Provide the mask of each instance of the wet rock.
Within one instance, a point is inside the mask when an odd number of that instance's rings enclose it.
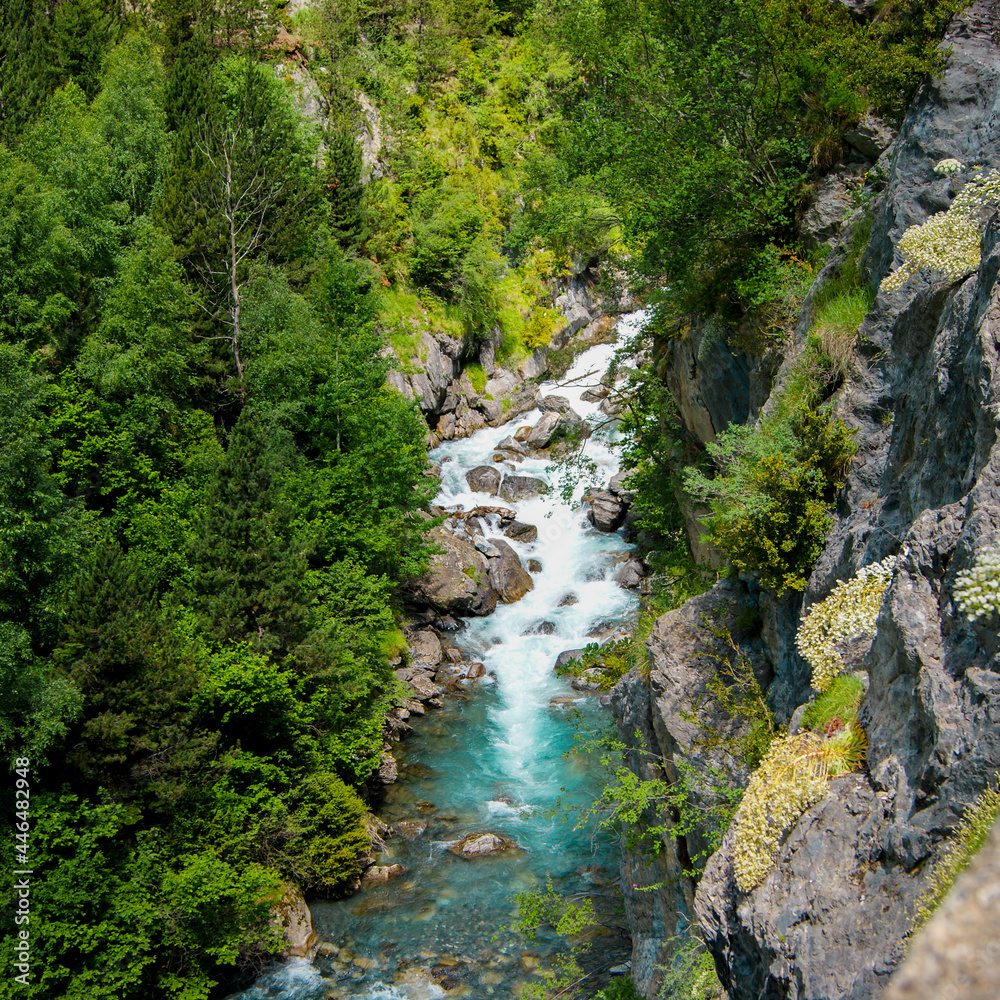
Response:
[[[554,412],[558,414],[564,414],[571,410],[571,405],[569,401],[566,397],[554,395],[544,397],[540,397],[538,401],[538,408],[545,412]]]
[[[386,785],[394,783],[398,777],[398,766],[396,761],[392,754],[387,751],[381,755],[378,771],[379,780]]]
[[[571,593],[566,595],[559,601],[558,605],[559,607],[572,606],[579,603],[579,599],[575,594]]]
[[[516,552],[502,539],[490,539],[491,543],[496,547],[499,553],[498,557],[490,560],[488,569],[490,585],[504,603],[513,603],[519,600],[529,591],[533,589],[534,584],[530,576],[524,569]]]
[[[407,644],[410,662],[416,664],[425,664],[433,667],[442,661],[442,649],[439,637],[433,631],[419,631],[411,634],[407,639]]]
[[[449,845],[447,849],[452,853],[460,857],[471,859],[508,851],[521,849],[515,841],[505,836],[492,833],[470,833],[456,843]]]
[[[548,447],[563,421],[563,414],[550,411],[543,414],[542,418],[534,426],[525,443],[530,449],[539,450]]]
[[[556,628],[555,623],[548,621],[541,621],[524,630],[521,634],[525,636],[532,635],[550,635],[554,633]]]
[[[522,543],[530,543],[536,541],[538,536],[538,531],[536,526],[517,521],[513,521],[504,528],[504,532],[506,536]]]
[[[599,531],[610,532],[615,531],[623,523],[627,509],[627,505],[609,491],[599,490],[589,490],[583,495],[583,500],[590,505],[587,514],[587,518]]]
[[[458,649],[454,648],[450,648],[444,652],[448,661],[452,663],[459,663],[463,658],[462,652]]]
[[[615,580],[623,589],[636,589],[640,587],[643,580],[647,575],[648,571],[644,563],[638,559],[631,559],[618,569],[615,575]]]
[[[600,387],[586,390],[582,392],[580,397],[582,401],[590,403],[599,403],[606,398],[609,394],[608,388],[602,386]]]
[[[403,874],[406,870],[403,865],[399,863],[387,866],[372,866],[365,871],[362,876],[362,884],[387,882],[391,879]]]
[[[538,573],[542,572],[542,563],[536,558],[527,559],[527,568],[530,573]]]
[[[522,456],[527,454],[527,450],[522,443],[512,436],[508,435],[498,443],[496,447],[500,450],[510,452]]]
[[[521,426],[515,432],[514,437],[515,441],[523,443],[526,442],[531,433],[533,428],[530,426]]]
[[[574,690],[581,691],[593,691],[600,690],[603,686],[604,671],[599,667],[595,666],[586,669],[572,679],[571,684]]]
[[[466,473],[465,477],[470,489],[475,492],[480,492],[496,496],[501,482],[501,475],[498,470],[490,466],[483,465],[473,468]]]
[[[489,584],[489,569],[486,558],[469,542],[456,537],[439,526],[429,533],[429,540],[442,550],[431,557],[429,570],[416,581],[411,582],[410,589],[414,599],[431,605],[448,615],[488,615],[496,608],[497,595]]]
[[[490,559],[494,559],[500,556],[500,551],[490,542],[481,536],[474,539],[474,544],[477,550]]]
[[[510,502],[514,502],[535,497],[549,491],[549,485],[545,482],[536,478],[526,476],[508,475],[504,479],[499,489],[499,496]]]
[[[411,841],[418,839],[426,832],[428,824],[427,819],[405,819],[394,823],[393,826],[397,833],[405,839]]]
[[[474,662],[469,664],[465,674],[466,677],[471,680],[476,680],[482,677],[486,674],[486,669],[484,664],[480,662]]]
[[[550,697],[549,705],[554,708],[563,709],[567,709],[580,704],[586,700],[570,695]]]
[[[577,660],[581,657],[584,651],[583,649],[572,649],[561,652],[556,658],[553,669],[557,671],[564,667],[572,661]]]

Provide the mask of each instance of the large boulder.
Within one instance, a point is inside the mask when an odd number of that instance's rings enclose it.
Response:
[[[539,450],[548,447],[562,423],[562,414],[555,411],[547,411],[533,427],[525,442],[530,449]]]
[[[530,543],[536,541],[538,536],[538,531],[536,526],[514,520],[505,526],[504,531],[506,536],[522,543]]]
[[[407,639],[408,652],[411,663],[435,666],[442,661],[442,649],[440,639],[433,631],[422,630],[412,633]]]
[[[538,408],[546,412],[554,412],[560,414],[566,413],[571,410],[571,405],[569,401],[566,397],[555,395],[540,397],[538,401]]]
[[[549,490],[549,485],[542,480],[527,476],[509,475],[504,478],[499,490],[500,497],[509,502],[514,502],[535,497]]]
[[[511,838],[502,835],[487,833],[471,833],[467,835],[458,842],[450,844],[447,849],[453,854],[466,859],[471,859],[513,850],[521,850],[518,844]]]
[[[623,524],[629,505],[609,491],[599,490],[589,490],[584,495],[583,500],[590,505],[587,514],[588,520],[599,530],[605,532],[613,532]]]
[[[530,576],[523,568],[517,554],[509,544],[502,540],[494,538],[489,540],[499,552],[499,556],[489,561],[489,577],[490,585],[504,603],[513,603],[521,599],[534,585]]]
[[[497,595],[489,582],[489,566],[486,557],[480,553],[472,543],[456,537],[442,528],[435,528],[429,533],[430,541],[442,550],[433,555],[427,572],[409,585],[413,600],[419,604],[428,604],[448,615],[488,615],[496,609]]]
[[[483,465],[475,467],[466,473],[465,478],[472,492],[480,492],[495,496],[500,486],[501,478],[501,472],[492,466]]]
[[[304,958],[311,961],[316,954],[320,941],[314,929],[312,914],[300,890],[294,885],[284,884],[282,897],[272,905],[270,921],[272,927],[280,931],[284,938],[284,948],[282,953],[284,958]]]

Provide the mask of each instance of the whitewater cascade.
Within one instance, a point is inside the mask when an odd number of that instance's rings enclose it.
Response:
[[[464,473],[477,466],[493,464],[496,444],[522,426],[538,422],[540,409],[439,447],[429,456],[441,466],[441,489],[434,503],[449,509],[495,504],[516,508],[518,520],[538,527],[538,539],[528,544],[505,538],[526,565],[531,558],[542,565],[532,576],[534,587],[519,603],[500,605],[489,617],[473,619],[453,638],[468,660],[483,662],[488,674],[462,698],[447,696],[444,707],[417,721],[414,734],[400,746],[400,780],[389,788],[382,818],[409,831],[411,837],[391,837],[379,864],[403,863],[406,874],[340,901],[311,903],[318,934],[340,950],[331,963],[318,959],[319,970],[297,959],[271,971],[234,1000],[309,1000],[323,996],[357,1000],[425,1000],[446,995],[512,997],[524,981],[534,981],[535,968],[559,942],[543,932],[530,946],[512,929],[517,891],[543,888],[548,877],[559,892],[605,896],[611,913],[618,862],[609,844],[573,827],[579,808],[592,800],[602,785],[595,754],[569,753],[580,738],[608,732],[611,718],[594,694],[578,694],[552,667],[559,653],[599,641],[636,611],[637,596],[614,583],[614,572],[630,551],[619,534],[604,534],[589,524],[578,499],[588,484],[604,487],[620,466],[612,428],[597,404],[580,398],[599,384],[616,348],[606,343],[583,352],[561,380],[541,384],[539,396],[560,395],[598,431],[585,442],[584,453],[599,470],[576,485],[571,503],[558,490],[513,504],[470,491]],[[448,854],[447,845],[468,833],[489,831],[511,837],[525,850],[469,861]],[[557,486],[551,458],[531,457],[516,465],[516,475],[537,477]],[[637,312],[619,321],[619,339],[635,333],[644,317]],[[621,939],[608,944],[609,956],[627,956]],[[503,537],[494,522],[484,534]]]

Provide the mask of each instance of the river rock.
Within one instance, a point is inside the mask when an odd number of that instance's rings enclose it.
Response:
[[[539,479],[527,476],[509,475],[504,478],[499,490],[499,495],[510,503],[532,498],[548,491],[549,487],[547,483]]]
[[[469,470],[465,475],[469,488],[474,492],[480,492],[496,496],[501,482],[501,475],[498,470],[490,466],[482,465]]]
[[[513,603],[519,600],[529,591],[533,589],[534,584],[530,576],[523,568],[516,552],[502,539],[489,539],[499,552],[499,556],[489,562],[489,577],[490,585],[504,603]]]
[[[555,395],[540,397],[538,401],[538,406],[542,411],[560,414],[566,413],[571,410],[571,405],[569,401],[566,397]]]
[[[504,533],[508,537],[523,543],[530,543],[536,541],[538,536],[538,531],[536,526],[517,521],[513,521],[504,528]]]
[[[514,437],[515,441],[522,443],[526,442],[531,433],[533,428],[530,426],[521,426],[515,432]]]
[[[594,666],[586,669],[572,678],[571,685],[575,691],[594,691],[599,690],[603,687],[604,673],[602,669],[598,666]]]
[[[638,589],[649,571],[641,560],[633,558],[621,566],[615,574],[615,580],[619,586],[625,589]]]
[[[631,492],[626,488],[625,484],[635,471],[634,469],[620,470],[609,480],[608,491],[617,497],[632,497]]]
[[[446,615],[488,615],[496,608],[497,594],[489,585],[489,567],[486,559],[471,542],[463,540],[439,527],[429,532],[429,540],[442,550],[431,557],[429,571],[409,585],[415,601],[430,604]]]
[[[524,630],[521,634],[525,636],[532,635],[549,635],[554,634],[556,628],[555,623],[548,621],[541,621]]]
[[[407,644],[410,662],[414,664],[423,664],[435,667],[442,660],[442,649],[440,640],[434,632],[422,630],[410,634],[407,639]]]
[[[473,543],[478,551],[484,555],[489,559],[493,559],[500,556],[500,551],[484,537],[480,536],[473,539]]]
[[[527,568],[530,573],[538,573],[542,572],[542,564],[538,559],[534,558],[527,559]]]
[[[407,682],[417,698],[421,701],[428,701],[437,697],[442,693],[442,689],[432,681],[429,675],[422,673],[416,673],[411,676]]]
[[[271,908],[270,925],[284,935],[285,946],[282,954],[284,958],[303,958],[310,961],[316,956],[320,941],[318,936],[315,932],[312,915],[300,890],[293,885],[286,883],[283,887],[282,897]]]
[[[395,822],[393,826],[396,832],[405,839],[411,841],[415,840],[422,836],[427,831],[428,821],[424,819],[406,819]]]
[[[367,869],[362,876],[362,884],[386,882],[405,873],[406,869],[402,864],[398,863],[386,866],[380,866],[374,865]]]
[[[599,403],[609,395],[609,391],[605,386],[586,390],[582,392],[580,397],[582,401],[590,403]]]
[[[505,836],[492,833],[485,833],[477,834],[471,833],[459,841],[448,846],[448,850],[457,856],[469,859],[480,857],[512,850],[522,850],[514,840]]]
[[[535,424],[525,443],[530,449],[540,450],[549,446],[563,420],[562,414],[552,411],[544,413],[540,420]]]
[[[587,514],[588,520],[599,530],[605,532],[615,531],[623,523],[627,509],[627,505],[609,491],[599,490],[587,490],[582,499],[590,505]]]
[[[572,661],[577,660],[583,655],[584,649],[572,649],[561,652],[557,657],[552,670],[558,671]]]
[[[517,455],[522,456],[528,452],[522,443],[512,436],[508,435],[497,444],[497,449],[503,451],[512,452]]]

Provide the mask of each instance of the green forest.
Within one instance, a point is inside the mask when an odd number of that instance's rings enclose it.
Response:
[[[815,417],[835,365],[817,341],[815,373],[764,434],[772,448],[736,436],[720,442],[729,474],[712,476],[681,434],[655,359],[697,317],[780,337],[806,274],[822,262],[795,244],[795,224],[818,176],[841,154],[844,132],[871,111],[897,122],[918,83],[941,63],[937,44],[958,0],[885,0],[868,20],[829,0],[320,0],[284,6],[265,0],[5,0],[0,13],[0,679],[0,742],[9,767],[30,760],[31,983],[14,983],[14,908],[2,915],[3,997],[204,1000],[238,989],[281,947],[268,915],[287,882],[318,896],[342,892],[368,848],[369,781],[382,753],[384,716],[399,694],[389,661],[403,648],[401,589],[430,559],[426,425],[417,406],[386,384],[390,344],[403,355],[416,319],[461,336],[469,366],[491,331],[500,331],[503,357],[516,358],[549,341],[559,280],[587,265],[651,305],[653,320],[643,337],[654,361],[638,373],[624,430],[648,538],[671,559],[688,559],[678,501],[684,464],[694,464],[686,489],[713,505],[712,538],[738,567],[761,571],[766,586],[799,588],[825,528],[823,511],[851,446],[844,430]],[[768,504],[803,506],[794,540],[769,519]],[[385,135],[378,163],[364,147],[373,114]],[[17,857],[13,817],[3,828],[5,859]],[[867,278],[858,271],[837,294],[865,293]]]

